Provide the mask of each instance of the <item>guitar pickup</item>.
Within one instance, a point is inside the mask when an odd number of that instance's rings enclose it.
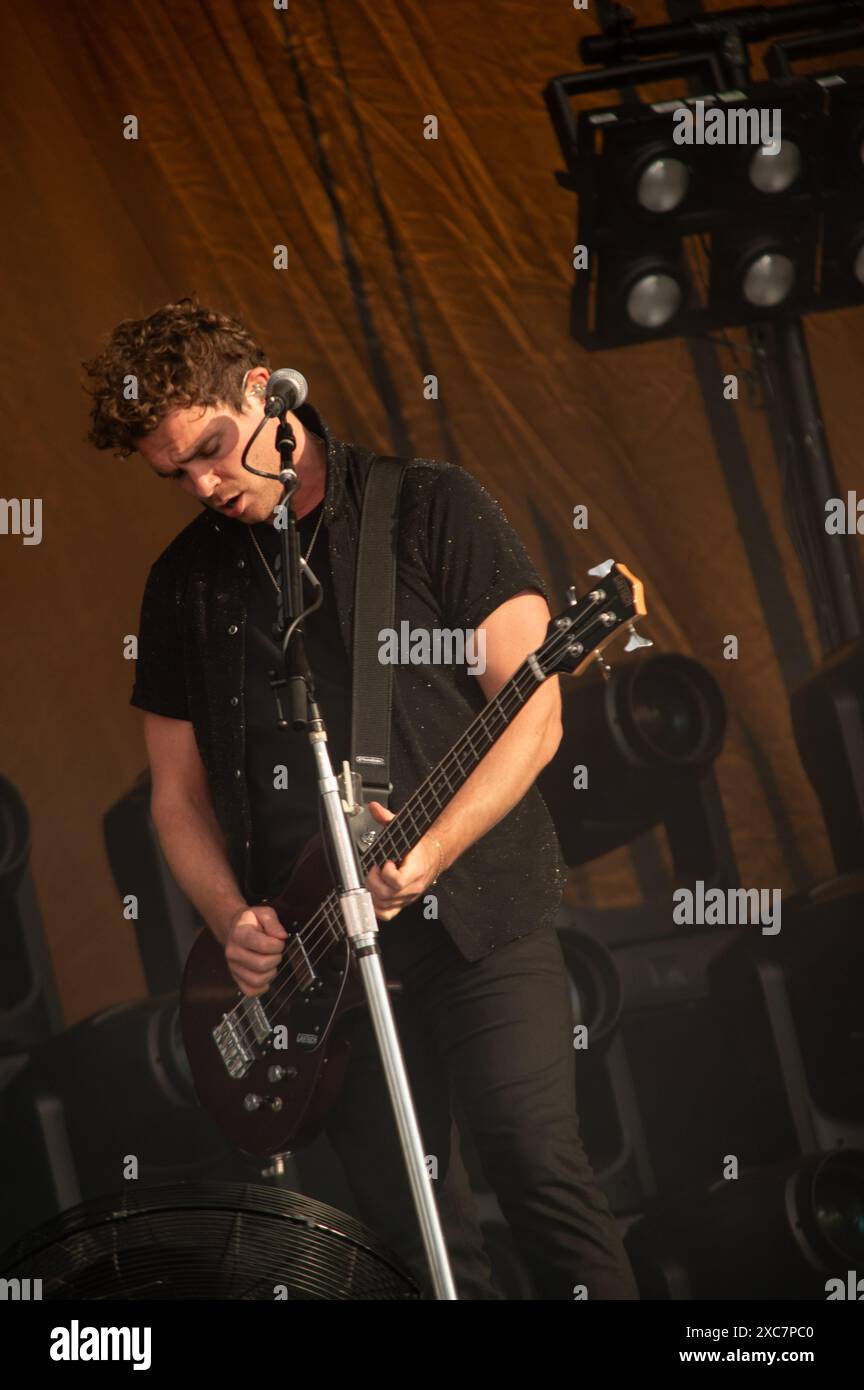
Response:
[[[299,988],[305,990],[311,988],[318,980],[299,933],[288,938],[284,952],[285,957],[289,963]]]

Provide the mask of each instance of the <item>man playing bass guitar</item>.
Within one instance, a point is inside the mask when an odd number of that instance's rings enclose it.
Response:
[[[278,969],[287,935],[265,897],[273,898],[318,823],[313,759],[304,738],[277,730],[267,668],[272,662],[255,632],[270,635],[280,594],[279,539],[271,520],[282,487],[243,470],[240,455],[262,416],[269,371],[266,354],[240,322],[186,299],[116,327],[100,355],[86,365],[91,379],[93,444],[139,455],[152,473],[196,499],[203,509],[152,565],[143,597],[133,704],[141,709],[152,778],[152,815],[169,868],[218,941],[238,988],[249,998],[262,995]],[[437,1160],[436,1195],[458,1295],[469,1300],[497,1298],[452,1113],[457,1104],[539,1299],[630,1299],[638,1296],[618,1230],[581,1145],[576,1107],[570,987],[554,923],[565,873],[552,821],[534,782],[562,738],[558,676],[540,685],[430,827],[398,865],[392,859],[368,872],[385,972],[403,983],[394,1007],[425,1150]],[[484,659],[470,664],[407,660],[394,667],[391,809],[372,803],[377,821],[388,822],[461,733],[545,637],[550,615],[543,582],[497,502],[459,465],[414,458],[405,473],[400,494],[395,632],[463,631]],[[318,411],[306,403],[288,417],[294,429],[300,549],[323,587],[323,605],[304,622],[304,638],[336,770],[349,755],[351,679],[350,614],[363,479],[375,454],[334,438]],[[352,1014],[352,1051],[346,1079],[326,1126],[364,1220],[401,1256],[428,1290],[428,1271],[368,1012]],[[267,423],[249,453],[252,466],[275,473],[274,421]],[[132,375],[138,383],[133,400],[123,386]]]

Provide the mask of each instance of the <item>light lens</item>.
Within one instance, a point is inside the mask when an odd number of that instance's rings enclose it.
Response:
[[[671,211],[681,204],[689,188],[690,172],[687,166],[680,160],[665,157],[653,159],[642,171],[637,181],[637,199],[641,207],[653,213],[665,213]]]
[[[652,273],[643,276],[633,285],[627,296],[626,311],[631,321],[641,328],[656,329],[668,324],[680,307],[682,296],[681,285],[671,276],[664,273]]]
[[[749,172],[750,181],[757,190],[765,194],[774,195],[787,191],[800,175],[802,166],[802,158],[800,148],[791,141],[780,141],[779,147],[775,154],[773,145],[763,145],[756,149],[750,161]]]
[[[790,258],[778,252],[766,252],[754,259],[749,265],[744,275],[742,289],[744,297],[753,306],[768,308],[775,307],[787,298],[795,281],[795,266]]]

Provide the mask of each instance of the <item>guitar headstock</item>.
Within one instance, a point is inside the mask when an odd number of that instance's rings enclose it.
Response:
[[[568,606],[548,626],[546,640],[534,656],[547,675],[557,673],[580,673],[592,659],[599,659],[606,675],[608,668],[602,660],[602,651],[625,624],[630,634],[624,650],[630,651],[654,645],[636,631],[636,623],[647,614],[642,584],[627,567],[610,559],[588,571],[597,581],[594,588],[577,599],[575,586],[567,590]]]

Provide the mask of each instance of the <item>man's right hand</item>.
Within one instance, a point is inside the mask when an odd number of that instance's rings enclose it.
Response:
[[[229,970],[242,992],[249,997],[257,996],[267,989],[275,976],[287,936],[274,909],[265,905],[243,907],[232,917],[225,943],[225,957]]]

